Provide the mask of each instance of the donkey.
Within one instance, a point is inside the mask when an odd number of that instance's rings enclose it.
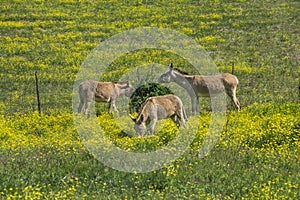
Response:
[[[177,69],[173,68],[172,62],[169,66],[169,70],[163,74],[158,78],[158,82],[163,83],[167,83],[174,82],[185,89],[186,89],[191,98],[192,106],[192,113],[200,113],[199,104],[199,97],[212,97],[217,95],[225,91],[226,93],[231,99],[237,108],[238,112],[240,109],[240,104],[236,96],[236,91],[238,83],[237,77],[231,74],[227,73],[223,73],[215,75],[210,76],[190,75]]]
[[[137,118],[132,117],[134,116],[129,115],[131,119],[135,122],[134,127],[135,130],[138,135],[143,136],[147,129],[150,133],[152,135],[154,131],[155,126],[158,120],[170,118],[176,123],[178,127],[182,126],[186,127],[186,123],[187,119],[185,111],[183,107],[183,104],[180,98],[174,95],[166,95],[162,96],[149,97],[141,106]],[[147,126],[145,128],[144,122]]]
[[[126,94],[124,95],[130,98],[134,91],[134,89],[129,82],[101,82],[90,80],[89,80],[82,82],[79,86],[79,93],[80,101],[78,109],[78,112],[81,113],[83,112],[86,115],[88,112],[88,110],[93,99],[97,102],[108,102],[109,104],[109,111],[113,111],[111,110],[117,111],[117,109],[115,103],[116,99],[122,94]]]

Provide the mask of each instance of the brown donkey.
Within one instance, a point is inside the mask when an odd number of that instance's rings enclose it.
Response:
[[[162,96],[149,97],[141,106],[137,119],[130,115],[131,118],[135,123],[134,127],[137,134],[141,136],[145,135],[146,129],[152,134],[153,134],[155,126],[158,120],[170,118],[176,123],[178,127],[181,126],[186,126],[187,118],[183,106],[183,104],[180,98],[174,95],[166,95]],[[144,122],[147,126],[145,128]]]
[[[169,66],[169,70],[163,74],[158,78],[158,82],[163,83],[167,83],[174,82],[186,89],[191,98],[192,106],[192,111],[194,114],[200,111],[199,108],[199,97],[212,97],[217,95],[225,91],[226,93],[231,99],[237,108],[238,112],[240,109],[240,104],[236,96],[236,91],[238,83],[237,77],[231,74],[227,73],[222,73],[217,75],[207,76],[194,75],[190,75],[177,69],[173,68],[172,62]]]
[[[117,109],[115,103],[116,99],[122,94],[126,94],[124,95],[130,98],[132,94],[134,90],[134,89],[129,82],[101,82],[90,80],[88,80],[83,82],[79,85],[79,93],[80,101],[78,109],[78,112],[81,113],[87,114],[92,100],[94,100],[97,102],[108,102],[109,104],[109,111],[113,110],[117,111]]]

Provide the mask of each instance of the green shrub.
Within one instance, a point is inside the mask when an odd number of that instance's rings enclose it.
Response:
[[[168,88],[164,86],[157,83],[147,83],[137,88],[133,94],[131,98],[129,108],[131,113],[134,112],[138,112],[139,109],[142,103],[145,102],[146,99],[153,96],[158,96],[168,94],[173,94],[173,92]]]

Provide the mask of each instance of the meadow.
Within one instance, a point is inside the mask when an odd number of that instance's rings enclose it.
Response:
[[[84,1],[66,0],[44,1],[40,0],[28,1],[1,1],[0,26],[0,169],[0,199],[299,199],[300,172],[300,141],[299,96],[300,52],[299,15],[300,3],[296,1],[221,0],[207,1],[180,0],[174,1]],[[110,168],[96,159],[83,144],[77,130],[72,112],[72,91],[77,72],[90,52],[102,42],[117,34],[138,27],[159,27],[178,31],[194,39],[208,52],[220,72],[230,72],[234,63],[234,73],[239,79],[237,95],[242,105],[242,112],[236,112],[229,102],[224,125],[219,139],[209,154],[202,159],[198,154],[211,121],[210,100],[201,100],[201,112],[200,119],[189,115],[189,127],[199,125],[194,138],[187,151],[169,165],[155,171],[144,173],[127,173]],[[127,115],[121,115],[118,120],[122,122],[122,130],[115,122],[114,115],[104,112],[105,106],[101,104],[102,112],[97,119],[113,143],[126,151],[139,152],[152,151],[168,144],[178,133],[174,124],[167,120],[154,136],[144,138],[127,135],[123,130],[133,130],[133,123]],[[111,63],[103,80],[117,81],[123,73],[135,67],[152,63],[167,65],[172,61],[179,68],[188,72],[195,73],[190,63],[171,52],[155,49],[132,52],[118,58]],[[42,114],[37,113],[34,72],[38,73]]]

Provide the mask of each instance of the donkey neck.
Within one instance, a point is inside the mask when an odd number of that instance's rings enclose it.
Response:
[[[121,94],[125,93],[125,89],[127,88],[127,83],[115,83],[115,85],[119,92]]]
[[[148,119],[149,114],[150,110],[153,105],[152,101],[151,99],[147,99],[146,102],[143,103],[139,112],[139,114],[137,118],[137,122],[140,124],[146,122]]]
[[[174,72],[172,76],[172,81],[176,83],[182,87],[186,89],[190,89],[191,85],[191,82],[193,78],[193,76],[187,75],[182,74],[178,72]]]

